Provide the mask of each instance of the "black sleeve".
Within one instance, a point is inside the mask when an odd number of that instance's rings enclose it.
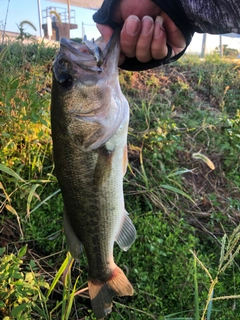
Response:
[[[139,71],[157,67],[161,65],[173,62],[180,58],[185,52],[187,47],[190,43],[194,32],[192,26],[184,12],[183,8],[179,0],[167,0],[169,1],[161,0],[152,0],[173,20],[176,25],[182,32],[186,40],[186,46],[183,51],[171,58],[171,48],[168,44],[168,55],[163,59],[158,60],[154,59],[146,63],[142,63],[135,58],[126,58],[124,63],[119,67],[126,70],[135,71]],[[105,0],[102,6],[93,16],[93,20],[98,23],[102,24],[106,24],[114,29],[120,26],[119,24],[112,20],[112,14],[116,6],[120,0]]]
[[[185,13],[188,17],[195,31],[205,32],[213,34],[236,33],[240,33],[240,0],[180,0]]]

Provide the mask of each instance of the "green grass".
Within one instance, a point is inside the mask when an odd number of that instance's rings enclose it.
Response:
[[[138,236],[132,247],[126,253],[115,247],[115,258],[119,266],[126,272],[135,289],[134,297],[115,298],[111,319],[154,319],[161,320],[174,319],[215,320],[238,319],[240,313],[239,290],[240,281],[239,270],[239,243],[240,131],[240,65],[210,56],[204,61],[186,56],[177,63],[146,72],[120,72],[120,83],[132,109],[129,130],[129,169],[124,179],[124,189],[126,208],[134,222]],[[86,256],[82,256],[80,263],[72,263],[67,255],[62,223],[63,202],[53,170],[52,148],[49,113],[51,82],[51,64],[57,49],[34,43],[24,47],[20,41],[1,48],[0,57],[0,204],[0,247],[6,248],[0,252],[0,284],[12,286],[11,297],[6,297],[6,291],[0,288],[0,317],[5,319],[72,319],[77,318],[94,319],[86,293],[87,269]],[[61,278],[62,271],[68,262],[72,265],[65,278]],[[19,300],[20,291],[28,300]],[[6,271],[11,268],[11,275]]]

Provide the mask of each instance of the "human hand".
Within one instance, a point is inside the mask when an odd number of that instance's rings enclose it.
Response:
[[[170,18],[156,4],[149,0],[122,0],[119,2],[112,19],[119,23],[123,23],[123,25],[120,37],[120,44],[122,53],[120,57],[119,66],[124,62],[125,57],[136,57],[141,62],[147,62],[153,59],[161,59],[165,58],[168,52],[167,44],[171,46],[172,50],[172,56],[176,55],[184,49],[187,44],[183,35]],[[114,31],[109,26],[105,25],[97,24],[97,27],[106,41],[108,41]]]

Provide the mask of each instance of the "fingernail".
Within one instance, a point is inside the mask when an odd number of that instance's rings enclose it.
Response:
[[[152,31],[153,25],[153,19],[151,17],[145,16],[144,18],[143,16],[142,23],[142,28],[141,32],[143,35],[147,35],[151,32],[149,31]]]
[[[159,16],[157,16],[155,20],[155,23],[159,23],[162,27],[163,24],[163,20],[164,21],[163,17]]]
[[[132,16],[128,18],[125,23],[125,28],[124,28],[127,33],[131,36],[135,36],[139,29],[139,20],[136,16]]]
[[[154,38],[158,38],[164,30],[163,26],[163,22],[164,20],[161,16],[157,16],[155,20]]]

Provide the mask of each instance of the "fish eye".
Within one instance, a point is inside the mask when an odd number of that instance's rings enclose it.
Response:
[[[64,88],[69,88],[71,87],[73,83],[73,79],[70,75],[64,74],[62,74],[58,79],[59,84]]]

